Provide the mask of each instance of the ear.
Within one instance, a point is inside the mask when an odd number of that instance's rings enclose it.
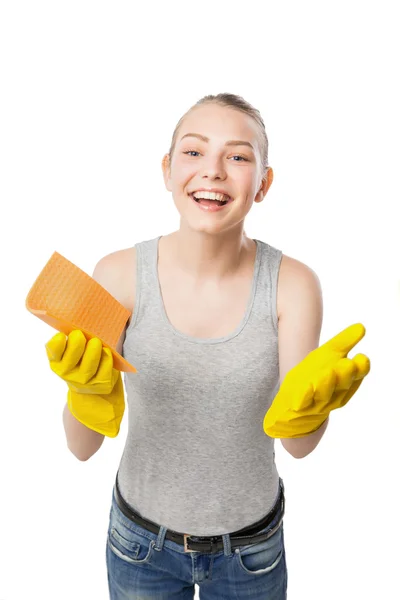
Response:
[[[273,171],[272,167],[268,167],[266,172],[262,180],[260,189],[257,194],[255,198],[255,202],[261,202],[264,198],[273,181]]]
[[[166,187],[168,191],[171,191],[170,184],[170,175],[171,171],[170,162],[170,158],[169,154],[165,154],[162,160],[162,167],[164,182]]]

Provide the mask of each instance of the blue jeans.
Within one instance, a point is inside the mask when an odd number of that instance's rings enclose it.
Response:
[[[164,538],[167,528],[161,527],[158,535],[138,525],[124,515],[117,505],[113,490],[107,539],[106,556],[110,600],[193,600],[195,592],[195,583],[199,586],[199,600],[287,600],[287,572],[282,514],[278,512],[271,524],[263,532],[271,531],[278,525],[277,529],[266,541],[231,549],[229,534],[224,534],[224,549],[216,553],[184,552],[184,546]]]

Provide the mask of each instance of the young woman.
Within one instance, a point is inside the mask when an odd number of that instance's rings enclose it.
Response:
[[[322,301],[319,280],[311,269],[263,241],[248,238],[243,224],[254,203],[262,202],[272,182],[273,172],[268,163],[268,140],[260,113],[240,97],[229,94],[204,97],[181,118],[173,135],[171,147],[162,162],[164,180],[180,214],[180,229],[105,256],[98,263],[92,276],[133,313],[118,344],[118,351],[137,368],[137,373],[125,373],[126,400],[129,407],[128,435],[113,489],[106,555],[111,600],[193,598],[196,584],[200,587],[200,597],[218,600],[236,598],[279,600],[286,599],[287,571],[283,531],[284,487],[274,461],[274,438],[280,438],[285,450],[298,459],[314,450],[327,428],[329,412],[308,416],[297,416],[288,423],[277,417],[275,430],[263,421],[287,373],[318,348],[322,321]],[[64,425],[70,450],[81,460],[86,460],[100,448],[105,435],[116,436],[125,408],[121,374],[112,369],[112,355],[77,331],[50,353],[56,362],[67,355],[88,365],[88,353],[109,365],[110,390],[101,391],[85,379],[86,390],[71,387],[64,413]],[[346,362],[346,399],[340,395],[342,404],[350,398],[349,382],[354,380],[357,367]],[[90,394],[97,394],[89,410],[80,409]],[[333,378],[324,376],[332,395]]]

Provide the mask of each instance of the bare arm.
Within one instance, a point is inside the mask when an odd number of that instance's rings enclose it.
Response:
[[[85,461],[98,451],[103,443],[105,436],[87,427],[75,418],[71,413],[66,402],[63,413],[63,422],[68,449],[81,461]],[[118,253],[113,253],[102,258],[97,264],[94,270],[92,277],[114,296],[117,300],[121,301],[122,297],[119,289],[120,275],[121,269],[119,268]],[[117,351],[122,354],[122,347],[125,336],[126,327],[117,343]]]
[[[280,382],[282,382],[288,372],[305,358],[310,352],[318,347],[322,325],[323,313],[322,293],[318,277],[312,270],[302,263],[293,259],[288,259],[282,278],[282,285],[279,281],[279,293],[283,294],[280,303],[282,307],[278,325],[279,347]],[[328,418],[318,430],[307,436],[296,438],[281,438],[281,442],[284,448],[295,458],[303,458],[315,449],[322,437],[327,427],[329,420]]]
[[[105,436],[87,427],[75,418],[71,413],[66,403],[65,405],[63,415],[63,422],[68,448],[79,460],[84,461],[88,460],[102,445]]]

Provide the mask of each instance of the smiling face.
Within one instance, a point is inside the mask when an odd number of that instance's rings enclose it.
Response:
[[[192,229],[212,233],[237,227],[242,228],[245,217],[254,203],[262,201],[272,181],[272,168],[263,174],[258,125],[250,116],[229,107],[224,107],[214,103],[197,106],[186,115],[179,129],[171,163],[168,154],[164,156],[162,166],[165,185],[172,193],[175,204],[181,216],[181,220]],[[189,194],[202,188],[222,190],[234,200],[218,211],[207,211],[200,208]]]

